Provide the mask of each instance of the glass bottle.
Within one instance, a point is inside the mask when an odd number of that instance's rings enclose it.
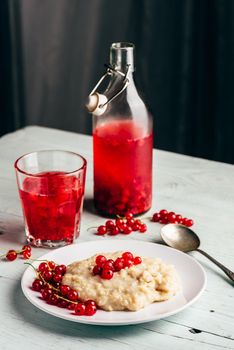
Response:
[[[151,208],[152,195],[152,149],[153,145],[152,126],[152,119],[143,101],[139,95],[136,88],[133,77],[134,69],[134,45],[130,43],[112,43],[110,50],[110,70],[109,68],[110,81],[107,88],[104,93],[102,104],[106,108],[103,114],[97,113],[93,115],[93,143],[94,165],[94,201],[97,211],[104,215],[110,216],[114,216],[118,215],[122,216],[130,212],[136,215],[141,214],[147,211]]]

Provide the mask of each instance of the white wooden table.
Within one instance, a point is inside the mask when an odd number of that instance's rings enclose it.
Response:
[[[11,262],[0,261],[0,349],[31,349],[85,349],[140,349],[198,349],[202,347],[206,350],[219,348],[234,349],[234,290],[224,274],[211,263],[197,253],[193,253],[207,271],[208,284],[205,292],[195,304],[181,313],[163,320],[134,326],[112,327],[87,326],[55,318],[37,309],[27,301],[21,291],[20,280],[25,267],[21,259]],[[199,234],[204,249],[232,269],[234,268],[234,166],[161,151],[154,151],[154,200],[151,212],[164,208],[176,211],[195,220],[194,230]],[[93,210],[92,203],[92,139],[88,136],[39,127],[28,127],[0,138],[0,250],[3,254],[8,249],[19,249],[25,240],[22,216],[16,185],[13,163],[16,158],[27,152],[43,149],[66,149],[81,153],[88,161],[88,170],[86,188],[86,200],[82,222],[82,229],[80,241],[105,238],[96,236],[86,228],[98,225],[103,222],[103,218],[97,216]],[[126,238],[147,240],[154,242],[159,241],[160,224],[149,223],[147,235],[135,233]],[[45,253],[46,249],[32,249],[35,258]],[[194,334],[194,329],[199,331]]]

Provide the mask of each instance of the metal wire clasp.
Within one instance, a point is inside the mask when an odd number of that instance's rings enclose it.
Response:
[[[107,69],[106,73],[101,77],[89,95],[90,100],[94,95],[98,95],[99,98],[97,104],[93,110],[87,105],[88,110],[94,114],[100,115],[100,114],[104,113],[105,110],[109,102],[113,101],[116,97],[120,95],[127,87],[129,83],[129,77],[128,79],[129,70],[130,66],[128,65],[126,73],[124,73],[110,66],[106,65]],[[97,89],[100,85],[107,77],[112,75],[114,71],[116,73],[123,77],[123,86],[112,96],[108,99],[107,98],[103,98],[104,96],[97,93]],[[94,113],[96,109],[98,113]],[[102,113],[99,112],[103,111],[102,112]],[[102,98],[99,97],[101,96]]]

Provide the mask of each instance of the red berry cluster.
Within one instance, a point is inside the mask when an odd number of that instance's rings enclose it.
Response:
[[[138,219],[134,219],[133,214],[131,213],[127,213],[125,217],[121,218],[117,218],[115,221],[111,220],[107,220],[105,224],[106,225],[102,225],[97,228],[97,235],[104,235],[107,233],[112,236],[116,235],[120,233],[125,234],[129,234],[133,232],[134,231],[138,231],[142,233],[146,232],[147,230],[147,226],[142,221]]]
[[[102,279],[106,279],[109,280],[113,277],[114,273],[119,271],[122,269],[131,267],[131,266],[140,264],[143,260],[138,256],[134,257],[132,253],[130,252],[124,252],[121,257],[118,257],[115,261],[112,259],[108,259],[104,256],[102,255],[98,255],[95,260],[96,264],[93,268],[93,275],[99,275]]]
[[[170,223],[177,224],[181,224],[185,226],[189,227],[193,226],[194,223],[192,219],[189,219],[185,217],[183,217],[179,214],[177,214],[174,212],[168,212],[167,210],[163,209],[158,212],[154,213],[152,219],[153,222],[159,222],[162,224],[166,224]]]
[[[29,259],[31,256],[31,247],[28,245],[24,245],[20,251],[13,250],[9,250],[6,254],[1,255],[0,257],[4,257],[6,260],[10,261],[14,261],[17,257],[19,255],[24,259]]]
[[[62,282],[63,275],[66,273],[66,265],[58,265],[51,261],[49,261],[40,263],[40,264],[37,270],[37,278],[33,281],[32,285],[32,289],[37,292],[41,292],[41,298],[49,304],[57,306],[62,308],[66,308],[73,311],[76,315],[80,315],[91,316],[95,314],[97,309],[96,303],[92,300],[88,300],[84,302],[80,300],[77,291],[73,289],[67,285],[63,285]]]

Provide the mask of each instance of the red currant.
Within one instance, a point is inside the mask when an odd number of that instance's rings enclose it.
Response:
[[[58,298],[55,294],[52,294],[48,300],[48,303],[52,305],[57,305],[59,299]]]
[[[134,263],[134,261],[132,259],[126,258],[124,260],[124,267],[128,267],[128,268],[132,266]]]
[[[109,280],[113,277],[114,272],[110,269],[103,269],[101,273],[101,278]]]
[[[48,301],[46,300],[50,300],[49,299],[53,293],[52,289],[47,288],[47,289],[42,290],[41,297],[42,295],[42,299]]]
[[[119,232],[122,232],[123,233],[127,226],[126,222],[125,224],[124,222],[119,228]]]
[[[184,225],[187,225],[185,226],[189,227],[193,226],[194,223],[192,219],[186,219]]]
[[[153,213],[152,221],[155,222],[159,222],[162,217],[160,213],[155,213],[154,215]]]
[[[96,305],[87,304],[86,306],[85,304],[85,315],[88,316],[93,316],[95,314],[97,310]]]
[[[108,260],[108,261],[105,262],[102,267],[104,269],[109,269],[113,271],[114,271],[114,260],[113,262]]]
[[[62,275],[66,273],[66,266],[64,265],[58,265],[56,266],[54,272],[55,270],[55,274],[61,274]]]
[[[128,221],[129,220],[133,218],[133,214],[131,213],[127,213],[125,217]]]
[[[179,214],[176,215],[176,220],[178,223],[182,223],[183,218],[181,218],[183,217]]]
[[[125,252],[122,254],[122,258],[127,259],[133,260],[134,258],[132,253],[130,252]]]
[[[146,224],[143,223],[143,225],[142,223],[139,229],[140,232],[143,233],[147,231],[147,227]]]
[[[53,277],[53,281],[57,283],[60,283],[61,282],[63,277],[62,274],[56,273],[55,273]]]
[[[22,248],[22,252],[25,251],[31,252],[32,248],[31,250],[31,246],[27,245],[24,245]]]
[[[22,253],[23,259],[27,260],[28,259],[31,257],[31,252],[26,250],[27,251],[23,251]]]
[[[160,221],[161,224],[167,224],[168,223],[168,219],[167,216],[165,216],[161,218]]]
[[[176,214],[173,212],[169,212],[167,216],[168,220],[170,223],[174,223],[176,220]]]
[[[98,266],[102,267],[103,264],[107,261],[106,257],[102,255],[99,255],[97,256],[95,261]]]
[[[81,315],[85,315],[85,313],[86,307],[84,303],[78,303],[75,308],[74,310],[76,315],[83,316]]]
[[[17,252],[14,250],[9,250],[6,255],[6,259],[9,261],[14,261],[17,257]]]
[[[107,220],[105,224],[107,228],[108,229],[112,229],[115,225],[115,223],[111,220]]]
[[[115,271],[119,271],[124,268],[124,258],[117,258],[114,263],[114,265]]]
[[[47,281],[51,281],[53,277],[53,275],[52,271],[48,270],[46,270],[43,274],[43,278]]]
[[[168,213],[168,211],[164,209],[163,209],[159,211],[159,213],[161,216],[162,217],[166,216]]]
[[[78,295],[77,291],[73,290],[70,290],[67,295],[68,299],[72,301],[77,301],[78,299]]]
[[[71,290],[70,286],[66,285],[60,285],[60,290],[62,294],[62,295],[67,296],[68,294]]]
[[[43,283],[40,279],[35,279],[32,284],[32,287],[34,291],[39,291],[37,292],[41,291],[42,288],[44,284]]]
[[[132,227],[131,226],[127,226],[124,230],[123,233],[126,234],[130,234],[132,231]]]
[[[43,272],[47,270],[48,270],[48,264],[46,262],[42,262],[42,264],[41,262],[38,268],[38,271]]]
[[[98,227],[97,232],[98,235],[103,235],[107,233],[107,229],[106,226],[102,225]]]
[[[140,229],[140,225],[136,223],[135,222],[133,226],[132,227],[133,232],[134,231],[138,231]]]
[[[137,265],[142,263],[142,261],[141,257],[137,256],[136,256],[133,261],[134,265]]]
[[[92,305],[96,307],[96,302],[95,301],[90,299],[90,300],[85,301],[85,305],[87,306],[88,305]]]
[[[114,226],[111,230],[109,234],[112,235],[117,235],[120,231],[118,227],[116,226]]]
[[[54,270],[56,266],[55,262],[51,261],[50,262],[49,260],[48,265],[51,270]]]
[[[121,229],[122,225],[124,224],[124,220],[119,218],[115,220],[115,223],[118,228]]]
[[[92,273],[93,271],[93,275],[99,275],[101,273],[102,269],[100,266],[96,265],[93,267]]]
[[[77,304],[73,303],[69,303],[67,308],[70,310],[75,310]]]
[[[60,299],[59,298],[57,305],[58,307],[63,308],[67,308],[69,304],[67,301]]]
[[[127,225],[131,227],[135,224],[135,220],[133,219],[128,219],[127,221]]]

